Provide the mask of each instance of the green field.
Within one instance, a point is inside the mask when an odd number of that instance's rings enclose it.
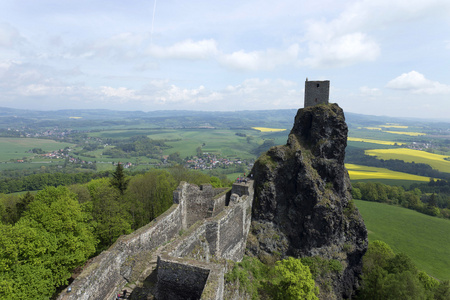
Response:
[[[382,159],[386,160],[391,159],[397,159],[402,160],[406,162],[411,162],[428,164],[434,169],[444,172],[450,173],[450,161],[444,159],[450,157],[447,155],[443,155],[435,154],[423,151],[416,150],[405,148],[398,148],[396,149],[379,149],[367,150],[364,152],[368,155],[376,156],[378,159]]]
[[[48,152],[61,149],[72,146],[73,148],[73,144],[55,141],[46,139],[24,138],[0,138],[0,162],[4,162],[13,159],[21,159],[25,157],[30,157],[36,154],[26,152],[34,148],[40,148],[44,151],[48,151]]]
[[[380,240],[389,244],[396,253],[402,252],[411,257],[419,269],[426,271],[428,274],[441,280],[445,280],[450,279],[450,220],[443,219],[422,214],[412,210],[380,203],[357,200],[354,201],[359,210],[365,222],[368,232],[369,240]]]

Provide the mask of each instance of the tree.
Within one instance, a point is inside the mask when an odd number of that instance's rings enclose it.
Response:
[[[379,241],[369,242],[369,248],[363,258],[363,269],[362,284],[358,294],[358,299],[366,299],[370,300],[375,299],[432,299],[432,290],[436,283],[427,275],[419,272],[410,258],[406,255],[401,253],[394,255],[393,251],[386,243]]]
[[[160,170],[153,170],[142,175],[134,176],[131,180],[125,196],[126,205],[133,218],[133,228],[136,229],[146,224],[151,221],[170,207],[173,203],[173,191],[176,187],[177,183],[171,174],[166,171]]]
[[[23,214],[22,218],[14,225],[3,225],[1,229],[0,242],[0,294],[8,295],[8,299],[49,299],[57,287],[67,283],[73,269],[86,261],[95,251],[96,241],[92,233],[92,229],[87,223],[89,217],[81,208],[76,199],[76,195],[70,192],[64,187],[48,187],[36,194],[34,201],[30,203],[28,209]]]
[[[317,299],[318,290],[312,277],[309,267],[302,264],[300,259],[290,258],[276,262],[275,271],[279,276],[274,285],[273,295],[274,299],[293,299],[304,299],[308,300]]]
[[[353,189],[352,187],[352,198],[355,199],[362,199],[362,197],[361,190],[358,188],[354,187]]]
[[[393,258],[395,255],[393,251],[387,243],[378,240],[369,243],[368,249],[366,253],[363,258],[363,273],[367,274],[367,273],[371,272],[373,268],[377,267],[385,268],[387,263],[389,259]]]
[[[24,212],[28,209],[30,203],[34,201],[34,196],[28,191],[21,199],[20,201],[16,203],[16,207],[17,213],[19,217],[20,218]]]
[[[99,241],[97,252],[106,249],[121,235],[130,233],[132,220],[126,208],[126,204],[121,197],[119,190],[109,185],[108,180],[105,178],[92,181],[87,185],[92,199],[92,209],[93,225],[95,228],[95,235]]]
[[[446,281],[441,282],[437,288],[436,288],[434,296],[436,300],[446,300],[450,299],[450,280],[446,280]]]
[[[111,185],[119,190],[122,196],[127,188],[130,179],[126,179],[123,168],[122,164],[119,162],[117,165],[115,172],[112,174],[113,178],[111,178],[111,182],[110,180]]]

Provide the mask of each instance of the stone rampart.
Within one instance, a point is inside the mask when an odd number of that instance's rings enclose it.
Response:
[[[113,299],[128,282],[136,282],[150,274],[154,268],[153,256],[158,252],[158,291],[161,295],[156,299],[200,299],[196,296],[193,298],[172,298],[173,294],[166,294],[179,282],[181,291],[191,284],[189,278],[178,280],[188,273],[197,278],[198,286],[193,286],[193,295],[201,295],[204,290],[213,298],[201,296],[201,299],[222,299],[224,266],[209,262],[214,258],[223,258],[241,261],[243,255],[250,223],[253,194],[253,181],[246,184],[235,184],[231,190],[213,189],[210,185],[196,186],[182,182],[174,192],[174,203],[170,209],[150,223],[131,234],[119,238],[110,248],[94,258],[70,286],[71,292],[64,292],[57,298],[61,300],[82,299]],[[169,270],[175,270],[173,274]]]
[[[253,197],[253,180],[248,183],[235,184],[232,189],[228,206],[222,212],[215,216],[198,222],[191,226],[183,236],[166,247],[164,253],[158,257],[158,268],[157,299],[223,299],[223,288],[224,280],[223,276],[226,270],[224,259],[239,261],[243,258],[248,233],[251,221],[251,212]],[[205,278],[205,270],[209,270],[206,282],[195,286],[195,293],[191,291],[193,296],[201,292],[201,297],[187,298],[188,293],[186,279],[181,279],[188,269],[192,278]],[[174,290],[186,291],[178,296],[170,291]],[[160,273],[161,267],[165,269]]]

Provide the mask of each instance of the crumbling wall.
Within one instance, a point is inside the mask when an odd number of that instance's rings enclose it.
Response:
[[[242,260],[244,253],[247,237],[251,221],[251,210],[253,198],[253,180],[246,183],[233,185],[228,206],[222,212],[215,216],[196,223],[185,232],[181,238],[176,240],[166,247],[164,253],[159,256],[158,265],[157,299],[223,299],[223,288],[224,280],[223,275],[226,271],[226,266],[219,263],[227,259],[238,261]],[[192,277],[203,277],[205,268],[211,272],[206,281],[202,286],[202,297],[189,298],[186,293],[176,294],[168,294],[170,290],[185,290],[185,282],[179,278],[187,270],[179,265],[186,264],[186,268],[190,270]],[[164,268],[160,275],[160,265]],[[197,285],[195,295],[198,295]]]
[[[185,261],[164,255],[158,259],[158,274],[157,293],[156,295],[157,299],[167,299],[174,300],[181,299],[185,300],[192,299],[200,299],[202,293],[210,272],[210,268],[206,264],[202,264],[194,261],[193,262]]]
[[[195,185],[189,185],[187,184],[183,186],[182,194],[184,198],[190,200],[185,201],[186,205],[186,229],[193,225],[196,221],[208,218],[212,216],[214,211],[221,211],[225,206],[225,195],[216,199],[215,200],[215,196],[223,192],[223,189],[215,189],[209,184],[202,185],[199,187]]]
[[[128,235],[120,237],[110,248],[94,258],[90,264],[74,281],[70,286],[71,292],[61,294],[57,299],[64,300],[75,299],[79,300],[96,299],[112,299],[117,292],[132,278],[137,278],[150,262],[149,253],[177,236],[182,229],[182,210],[184,203],[172,205],[167,211],[147,225]]]
[[[70,286],[71,293],[63,292],[57,299],[82,299],[112,299],[129,282],[135,282],[144,273],[153,271],[151,259],[159,252],[158,259],[158,299],[223,299],[224,266],[210,261],[222,258],[236,260],[242,260],[247,235],[251,221],[250,214],[253,197],[253,182],[235,184],[231,191],[220,189],[214,189],[209,185],[199,187],[182,181],[174,193],[174,204],[170,209],[150,223],[131,234],[121,237],[109,249],[93,259],[91,263]]]

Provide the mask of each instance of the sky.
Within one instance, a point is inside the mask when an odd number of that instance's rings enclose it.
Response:
[[[215,1],[197,0],[126,0],[1,0],[0,5],[0,107],[45,110],[74,109],[99,109],[154,111],[159,110],[188,110],[221,111],[287,109],[303,107],[305,80],[331,80],[330,102],[338,103],[346,112],[375,115],[445,119],[450,121],[450,0],[278,0]]]

